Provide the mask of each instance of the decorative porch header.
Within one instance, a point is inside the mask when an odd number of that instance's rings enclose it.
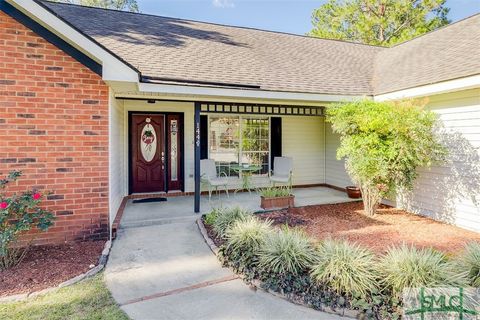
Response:
[[[317,116],[324,116],[324,107],[308,106],[296,106],[282,105],[260,104],[236,103],[203,102],[200,102],[200,111],[203,113],[230,113],[253,114],[278,115]]]

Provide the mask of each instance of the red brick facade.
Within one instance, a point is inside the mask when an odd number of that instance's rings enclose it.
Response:
[[[108,237],[108,88],[99,76],[77,61],[4,13],[0,11],[0,172],[1,176],[13,169],[23,170],[24,176],[15,188],[25,190],[31,187],[53,192],[43,204],[58,217],[48,232],[37,235],[36,243],[56,243],[67,241],[94,239],[103,239]]]

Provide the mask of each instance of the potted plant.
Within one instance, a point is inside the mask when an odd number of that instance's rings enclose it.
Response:
[[[291,192],[291,187],[276,187],[270,186],[272,187],[267,187],[260,190],[261,202],[261,206],[264,210],[275,209],[289,208],[294,206],[294,196]]]
[[[361,191],[359,187],[353,186],[347,186],[346,189],[348,197],[351,198],[356,199],[361,198]]]

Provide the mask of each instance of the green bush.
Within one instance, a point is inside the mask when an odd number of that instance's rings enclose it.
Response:
[[[209,225],[213,225],[216,219],[219,214],[223,209],[221,208],[215,208],[210,211],[210,212],[206,214],[204,220],[205,224]]]
[[[312,268],[311,277],[318,283],[326,285],[340,294],[344,293],[351,296],[357,294],[364,297],[376,289],[377,278],[377,273],[375,268],[377,262],[374,254],[370,251],[355,244],[351,244],[346,241],[330,240],[325,240],[318,248],[318,261]]]
[[[239,207],[233,207],[235,208],[230,208],[219,210],[212,224],[214,232],[220,237],[224,239],[226,230],[238,220],[245,220],[247,217],[252,215],[252,213]]]
[[[268,274],[287,275],[285,274],[297,275],[307,271],[316,260],[315,251],[309,238],[300,230],[286,227],[279,231],[271,233],[265,240],[265,242],[261,248],[259,256],[259,269]]]
[[[225,234],[226,244],[224,254],[237,270],[248,270],[255,266],[258,262],[258,254],[261,247],[264,243],[267,236],[273,231],[271,227],[271,221],[266,221],[264,222],[253,216],[249,216],[243,220],[238,220],[234,222],[232,226],[227,229]]]
[[[438,115],[423,108],[420,101],[378,102],[368,99],[350,102],[332,105],[327,108],[327,121],[332,124],[332,130],[340,135],[340,145],[337,151],[338,159],[345,158],[345,168],[352,179],[361,189],[365,210],[368,215],[374,215],[382,198],[392,195],[397,191],[411,190],[418,175],[418,167],[428,167],[435,163],[442,163],[448,151],[442,144],[438,135]]]
[[[412,246],[401,245],[403,246],[390,248],[385,255],[380,259],[379,270],[383,286],[391,290],[397,296],[401,294],[404,289],[409,288],[447,286],[462,286],[466,284],[466,273],[458,272],[453,264],[447,260],[446,256],[442,253],[429,248],[425,249],[418,249]]]
[[[461,254],[457,259],[459,270],[466,272],[467,274],[468,281],[470,285],[476,287],[480,287],[480,243],[476,242],[471,242],[466,245],[464,250]]]
[[[55,219],[54,215],[50,212],[41,208],[40,205],[45,196],[38,191],[34,190],[30,190],[20,193],[8,194],[4,191],[10,183],[17,181],[22,175],[22,171],[11,171],[5,179],[0,179],[0,270],[6,269],[17,265],[25,257],[30,243],[23,247],[18,246],[18,240],[21,234],[35,228],[45,232],[52,224]]]

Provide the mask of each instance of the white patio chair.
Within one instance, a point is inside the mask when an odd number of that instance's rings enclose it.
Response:
[[[209,200],[211,200],[211,195],[214,188],[218,194],[218,188],[223,186],[228,198],[229,196],[227,184],[228,185],[227,175],[223,172],[219,177],[217,173],[215,162],[213,159],[205,159],[200,161],[201,173],[201,184],[207,185],[209,194]],[[223,173],[224,177],[221,177]]]
[[[288,184],[291,188],[292,184],[293,159],[290,157],[274,157],[274,167],[273,171],[270,175],[270,181],[274,187],[277,183],[282,184]]]

